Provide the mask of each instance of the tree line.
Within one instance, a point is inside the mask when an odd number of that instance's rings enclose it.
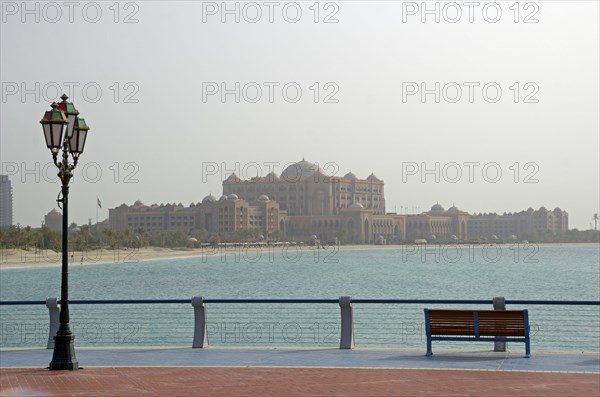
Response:
[[[209,234],[205,229],[177,230],[165,230],[149,231],[143,228],[129,229],[114,231],[110,229],[99,230],[93,226],[89,225],[78,226],[74,223],[69,226],[69,249],[79,251],[86,249],[129,247],[133,248],[150,247],[179,248],[184,247],[193,248],[205,244],[214,244],[265,241],[265,237],[259,229],[253,229]],[[24,227],[17,225],[0,228],[0,248],[21,248],[25,250],[40,249],[49,249],[57,252],[62,250],[62,232],[52,230],[45,226],[38,228]],[[521,237],[532,243],[600,243],[600,231],[570,229],[562,236],[557,236],[550,233],[542,235],[534,234]],[[269,241],[293,241],[280,231],[275,231],[266,236]],[[345,237],[343,233],[338,237],[342,241],[349,241]],[[414,236],[409,236],[409,242],[414,241]]]
[[[150,247],[178,248],[185,247],[194,248],[206,243],[212,244],[242,242],[251,242],[264,240],[265,236],[258,230],[254,229],[242,230],[229,233],[215,233],[209,234],[205,229],[177,230],[165,230],[149,231],[143,228],[129,229],[116,231],[109,229],[97,230],[94,226],[88,225],[77,226],[74,222],[68,229],[69,237],[69,249],[78,251],[106,247],[110,248],[127,247],[135,248]],[[0,247],[5,248],[21,248],[25,250],[40,249],[48,249],[59,252],[62,248],[62,231],[54,231],[45,226],[39,228],[24,227],[18,225],[0,228]],[[279,241],[284,238],[283,232],[275,231],[268,236],[270,241]]]

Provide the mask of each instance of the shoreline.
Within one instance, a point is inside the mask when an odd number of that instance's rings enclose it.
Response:
[[[93,265],[138,263],[153,260],[167,260],[193,257],[212,256],[217,255],[224,250],[237,248],[240,246],[226,246],[214,247],[210,246],[198,248],[181,248],[177,249],[155,247],[133,248],[99,249],[87,251],[74,251],[68,266],[86,266]],[[60,253],[49,250],[40,251],[17,249],[6,249],[0,252],[0,270],[51,267],[60,267],[62,258]],[[324,251],[339,250],[347,251],[352,250],[397,250],[407,246],[414,246],[415,244],[391,244],[389,245],[353,245],[325,246],[325,248],[317,248]],[[529,246],[535,245],[546,247],[585,247],[600,246],[598,243],[542,243],[536,244],[530,243]],[[309,245],[301,245],[302,249],[313,251],[318,247]],[[286,245],[273,245],[268,248],[276,250]],[[458,244],[467,247],[475,244]],[[511,245],[510,242],[502,245]],[[258,248],[267,248],[266,245]],[[430,247],[436,244],[429,244]],[[254,246],[249,246],[251,250]]]

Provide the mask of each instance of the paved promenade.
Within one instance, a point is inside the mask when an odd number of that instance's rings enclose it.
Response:
[[[600,354],[550,354],[534,353],[530,359],[523,358],[523,353],[519,348],[507,353],[496,353],[489,351],[464,351],[434,350],[434,356],[428,358],[419,350],[365,349],[346,350],[332,349],[227,349],[221,348],[193,349],[179,348],[77,349],[77,356],[83,370],[73,372],[65,371],[49,371],[45,369],[51,359],[52,351],[43,349],[9,349],[0,351],[0,396],[41,395],[104,395],[108,396],[143,395],[264,396],[525,396],[583,396],[598,397],[600,393]]]

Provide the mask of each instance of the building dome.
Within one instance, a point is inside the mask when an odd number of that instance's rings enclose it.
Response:
[[[219,200],[222,201],[227,200],[227,196],[226,195],[222,195]]]
[[[216,202],[216,197],[211,194],[210,194],[203,198],[202,203]]]
[[[444,211],[444,208],[438,203],[437,203],[431,207],[431,211]]]
[[[241,180],[240,179],[235,173],[231,173],[226,179],[226,181],[232,182],[236,182]]]
[[[362,209],[365,207],[362,204],[358,203],[354,203],[347,208],[352,209]]]
[[[382,181],[373,174],[375,173],[371,173],[367,178],[367,180],[372,181]]]
[[[272,182],[279,181],[279,177],[273,172],[270,172],[262,179],[267,182]]]
[[[358,179],[356,175],[354,173],[350,172],[348,172],[345,176],[344,174],[344,179],[352,180],[356,180]]]
[[[539,208],[539,211],[542,212],[547,212],[547,209],[543,206]]]
[[[561,212],[562,210],[558,207],[557,206],[554,210],[554,212]]]
[[[454,205],[448,209],[448,212],[456,213],[459,212],[459,209],[455,206]]]
[[[264,194],[263,194],[258,197],[258,201],[268,201],[270,200],[268,196]]]
[[[288,181],[292,181],[309,177],[312,177],[316,174],[324,175],[324,171],[316,164],[311,163],[306,161],[303,158],[302,161],[289,165],[282,173],[280,177]]]
[[[237,194],[232,193],[227,196],[228,201],[229,200],[236,200],[240,198],[236,195]]]

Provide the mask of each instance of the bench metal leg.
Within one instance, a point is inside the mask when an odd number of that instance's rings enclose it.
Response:
[[[432,356],[432,341],[430,337],[428,337],[427,340],[427,351],[426,356]]]
[[[526,352],[525,358],[530,358],[530,341],[528,337],[525,342],[525,346]]]

